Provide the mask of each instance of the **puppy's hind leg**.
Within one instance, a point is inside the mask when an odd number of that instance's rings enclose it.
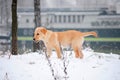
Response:
[[[83,56],[82,50],[79,49],[79,47],[74,47],[73,49],[75,53],[75,57],[77,58],[81,58],[82,60]]]
[[[74,51],[76,59],[77,58],[81,58],[82,60],[83,56],[81,45],[73,43],[72,42],[72,47]],[[75,42],[77,42],[76,40]]]
[[[76,58],[79,58],[80,54],[78,49],[79,48],[74,46],[73,48],[75,55]]]
[[[84,38],[81,38],[81,41],[79,40],[80,41],[78,47],[81,60],[82,59],[84,55],[83,55],[82,51],[82,47],[84,40]]]
[[[79,52],[79,56],[82,60],[83,56],[82,49],[80,47]]]

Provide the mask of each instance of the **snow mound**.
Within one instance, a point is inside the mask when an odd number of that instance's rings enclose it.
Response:
[[[20,55],[16,55],[18,56],[11,55],[10,60],[8,55],[4,55],[0,56],[0,80],[54,80],[55,77],[58,80],[120,80],[120,55],[114,54],[110,53],[112,54],[99,53],[89,50],[83,50],[84,55],[84,59],[76,59],[74,56],[74,55],[73,51],[64,51],[64,59],[58,59],[55,52],[53,52],[52,56],[49,58],[50,62],[51,63],[49,64],[44,54],[35,53],[31,53]],[[54,75],[53,77],[53,74],[50,68],[50,64],[52,69],[53,69]]]

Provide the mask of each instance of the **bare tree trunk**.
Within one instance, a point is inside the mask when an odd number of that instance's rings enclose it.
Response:
[[[17,0],[12,0],[12,52],[10,52],[14,55],[15,55],[19,54],[17,52]]]
[[[0,10],[1,14],[0,12],[1,16],[0,14],[1,20],[0,21],[2,22],[0,22],[2,25],[3,13],[3,1],[1,0],[0,2],[0,6],[1,12]]]
[[[40,5],[40,0],[34,0],[34,11],[35,23],[35,28],[38,27],[42,26],[41,25],[41,17],[40,12],[41,14]],[[37,43],[33,42],[33,50],[34,52],[38,49],[40,48],[39,43],[40,42]]]
[[[5,2],[5,6],[6,12],[5,10],[6,14],[6,18],[5,16],[6,20],[5,18],[6,22],[6,30],[9,31],[9,24],[8,19],[9,21],[9,17],[8,4],[8,0],[4,0]],[[6,44],[6,49],[5,49],[7,52],[9,44]],[[7,41],[8,43],[8,38]]]
[[[35,27],[37,27],[41,26],[41,17],[40,12],[41,14],[40,5],[40,0],[34,0],[34,10],[35,22]]]
[[[9,17],[8,6],[8,0],[4,0],[5,2],[6,15],[6,26],[8,31],[8,25],[9,27],[8,22]]]

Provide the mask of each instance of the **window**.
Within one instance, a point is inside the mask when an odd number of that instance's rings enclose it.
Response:
[[[29,23],[29,19],[26,19],[26,23]]]
[[[61,23],[62,22],[61,17],[61,15],[59,15],[58,19],[60,20],[57,22]]]
[[[75,23],[76,22],[75,18],[76,19],[75,15],[71,16],[73,17],[73,21],[71,22]]]
[[[28,33],[27,34],[28,30],[24,29],[23,31],[23,35],[26,36]]]
[[[55,14],[54,19],[55,24],[57,21],[57,16]]]
[[[80,23],[80,15],[77,15],[77,22]]]
[[[71,17],[72,16],[68,15],[68,23],[72,22],[71,21]]]
[[[33,19],[33,23],[35,23],[35,19]]]
[[[63,18],[63,22],[66,23],[66,15],[64,15]]]

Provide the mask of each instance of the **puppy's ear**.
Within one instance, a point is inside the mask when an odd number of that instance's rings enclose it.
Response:
[[[41,28],[41,32],[45,35],[47,31],[44,27],[42,30]]]

